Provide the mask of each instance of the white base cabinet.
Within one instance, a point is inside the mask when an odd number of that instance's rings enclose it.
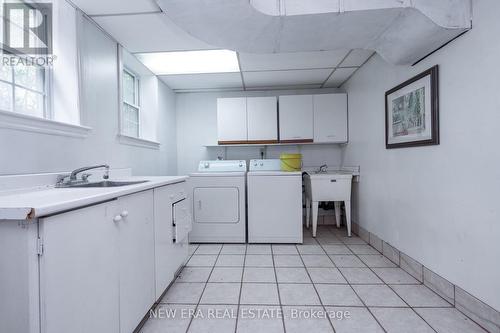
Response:
[[[190,230],[191,222],[186,198],[185,181],[128,195],[106,202],[39,219],[34,222],[18,221],[0,221],[0,332],[55,333],[86,333],[90,332],[131,333],[173,280],[175,274],[188,258],[187,237],[178,237]]]
[[[97,332],[119,332],[120,315],[118,243],[119,227],[113,220],[117,210],[117,201],[105,203],[41,219],[39,223],[40,238],[43,239],[43,254],[40,258],[41,332],[45,333],[72,332],[76,333]]]
[[[122,219],[116,223],[118,231],[119,284],[120,288],[119,296],[120,302],[120,333],[127,333],[132,332],[155,301],[155,263],[154,240],[153,201],[153,190],[142,192],[118,198],[118,211],[114,218],[118,216]]]

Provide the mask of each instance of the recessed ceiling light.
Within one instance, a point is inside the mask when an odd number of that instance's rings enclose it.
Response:
[[[143,53],[136,54],[137,58],[156,75],[192,74],[209,73],[219,73],[238,72],[240,71],[236,52],[228,50],[203,50],[201,51],[163,52]]]

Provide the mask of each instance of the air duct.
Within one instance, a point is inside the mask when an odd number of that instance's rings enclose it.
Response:
[[[471,28],[472,0],[291,0],[158,0],[158,3],[167,17],[193,36],[215,47],[250,53],[272,53],[314,51],[345,49],[370,49],[376,51],[389,62],[395,64],[411,64],[457,36]]]

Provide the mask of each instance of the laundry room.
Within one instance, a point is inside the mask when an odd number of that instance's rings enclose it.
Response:
[[[0,0],[0,333],[258,333],[326,332],[335,333],[500,333],[500,224],[500,154],[497,146],[500,115],[499,34],[500,2],[493,0],[309,0],[105,0]]]

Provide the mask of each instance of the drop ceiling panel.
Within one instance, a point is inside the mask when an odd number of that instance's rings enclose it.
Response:
[[[337,68],[333,73],[324,86],[327,87],[336,88],[338,87],[346,81],[358,68]]]
[[[215,49],[215,48],[193,37],[178,27],[163,14],[159,13],[151,13],[149,14],[113,16],[102,16],[94,17],[95,21],[127,49],[132,53],[143,52],[172,51]]]
[[[337,66],[344,58],[347,54],[349,50],[339,50],[335,51],[302,52],[292,53],[257,54],[243,53],[239,53],[241,69],[244,71],[258,71],[273,70],[296,69],[332,68]]]
[[[331,69],[309,69],[307,70],[299,70],[277,71],[246,72],[243,72],[243,77],[245,82],[245,86],[250,88],[259,87],[286,86],[322,84],[331,72]]]
[[[156,4],[154,0],[81,0],[72,0],[72,2],[88,15],[98,15],[121,14],[152,12],[157,12],[161,10]]]
[[[351,52],[347,57],[340,65],[340,67],[358,67],[362,65],[374,52],[372,50],[356,49],[351,51]]]
[[[294,85],[276,86],[272,86],[266,87],[267,86],[252,87],[246,87],[247,92],[248,91],[255,91],[276,90],[284,90],[311,89],[317,89],[321,88],[321,84],[310,84],[306,85]]]
[[[242,89],[241,73],[214,73],[212,74],[194,74],[172,75],[162,75],[158,77],[169,86],[172,90],[188,90],[211,89],[227,89],[231,88],[238,89]]]

